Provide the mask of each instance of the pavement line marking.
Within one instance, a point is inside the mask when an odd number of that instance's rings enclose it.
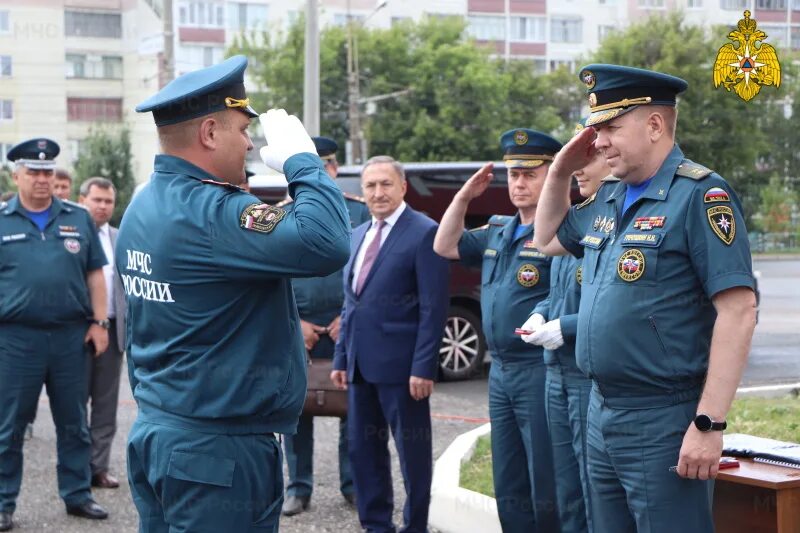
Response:
[[[800,383],[793,383],[791,384],[786,384],[770,385],[760,386],[744,387],[737,389],[737,393],[763,392],[783,390],[800,389]]]

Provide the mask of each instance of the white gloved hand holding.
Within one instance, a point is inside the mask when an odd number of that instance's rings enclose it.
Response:
[[[524,342],[529,343],[533,343],[531,339],[533,338],[537,330],[545,324],[544,316],[538,313],[535,313],[528,318],[526,322],[522,325],[520,329],[532,332],[527,335],[522,335],[521,338]]]
[[[540,345],[549,350],[554,350],[562,346],[564,342],[559,318],[548,322],[539,328],[537,330],[531,337],[531,343]]]
[[[284,109],[270,109],[268,112],[261,114],[259,118],[267,145],[260,150],[261,158],[266,165],[276,171],[282,173],[285,162],[292,156],[301,153],[317,154],[316,147],[300,121],[296,116],[287,114]]]

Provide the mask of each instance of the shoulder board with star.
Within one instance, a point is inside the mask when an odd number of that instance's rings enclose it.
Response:
[[[576,209],[579,210],[591,204],[596,198],[597,193],[595,192],[581,203],[577,205]]]
[[[347,192],[343,192],[343,196],[347,199],[355,201],[362,203],[366,203],[365,200],[362,196],[358,196]]]
[[[707,168],[691,161],[692,160],[685,159],[676,169],[675,175],[692,179],[699,180],[704,178],[713,173],[713,170]]]
[[[609,175],[607,176],[600,181],[604,182],[619,182],[620,180],[619,178],[612,175]]]
[[[238,186],[227,182],[208,179],[202,179],[201,183],[214,185],[225,188],[232,191],[244,191]]]
[[[468,231],[472,232],[477,232],[482,231],[488,228],[489,226],[489,224],[485,224],[485,225],[479,227],[473,228]]]
[[[292,203],[293,202],[293,198],[287,198],[283,200],[274,205],[277,207],[284,207]]]
[[[88,211],[88,209],[85,205],[71,201],[72,200],[61,200],[62,203],[67,205],[70,207],[74,207],[82,209]]]
[[[514,217],[503,215],[492,215],[488,221],[489,225],[498,226],[504,226]]]

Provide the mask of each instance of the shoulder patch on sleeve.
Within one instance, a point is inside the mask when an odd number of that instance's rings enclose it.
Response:
[[[286,216],[286,211],[282,208],[265,204],[251,204],[244,209],[240,216],[240,225],[242,229],[265,233],[269,233],[273,231],[277,225]]]
[[[609,175],[607,176],[600,181],[605,182],[617,182],[621,180],[619,178],[612,175]]]
[[[489,224],[485,224],[485,225],[479,227],[473,228],[468,231],[472,232],[476,232],[484,230],[488,228],[489,226]]]
[[[244,191],[238,186],[227,182],[208,179],[202,179],[200,183],[210,184],[226,188],[226,189],[234,191]]]
[[[365,200],[362,196],[358,196],[350,193],[344,192],[343,191],[343,196],[347,199],[348,199],[362,203],[366,203]]]
[[[507,224],[512,218],[512,217],[504,215],[492,215],[488,221],[489,225],[498,226],[503,226]]]
[[[286,206],[292,203],[293,199],[291,198],[287,198],[275,204],[275,207],[281,208]]]
[[[591,204],[596,198],[597,193],[595,192],[581,203],[577,205],[576,209],[581,209]]]
[[[713,173],[713,170],[707,168],[691,161],[692,160],[685,159],[678,167],[676,170],[675,175],[697,180],[702,179]]]
[[[735,217],[731,206],[727,205],[710,206],[707,210],[707,219],[711,228],[716,236],[726,245],[730,246],[736,235],[736,226]]]

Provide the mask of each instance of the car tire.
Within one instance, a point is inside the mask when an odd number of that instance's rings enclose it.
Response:
[[[441,376],[444,381],[452,381],[469,379],[479,371],[482,367],[486,352],[486,344],[482,329],[480,317],[468,308],[460,306],[450,306],[446,323],[439,358]]]

